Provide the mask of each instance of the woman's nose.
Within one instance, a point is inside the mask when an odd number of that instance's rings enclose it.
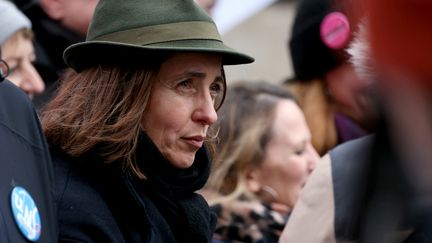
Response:
[[[34,94],[38,94],[43,92],[45,88],[45,85],[41,77],[35,68],[31,63],[29,63],[25,65],[23,72],[22,71],[23,77],[21,87],[24,91],[30,95]]]
[[[193,115],[192,119],[197,122],[201,123],[205,125],[210,125],[217,121],[217,117],[218,119],[217,113],[214,106],[214,102],[210,94],[208,92],[207,94],[203,94],[201,99],[197,100],[196,108],[194,112],[193,111]]]

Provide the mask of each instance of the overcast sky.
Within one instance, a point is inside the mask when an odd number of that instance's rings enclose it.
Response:
[[[213,12],[213,16],[214,20],[217,25],[220,32],[222,34],[226,33],[238,24],[245,20],[249,17],[276,1],[277,0],[217,0],[217,4],[216,4]]]

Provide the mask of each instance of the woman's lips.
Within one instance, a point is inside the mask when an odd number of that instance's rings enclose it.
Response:
[[[200,148],[201,148],[204,142],[204,137],[202,136],[194,136],[190,137],[187,137],[183,138],[186,142],[187,143],[193,146],[193,147]]]

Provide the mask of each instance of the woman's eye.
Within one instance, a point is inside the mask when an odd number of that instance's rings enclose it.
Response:
[[[305,151],[305,149],[298,149],[300,150],[296,150],[295,153],[295,154],[299,156],[303,154]]]
[[[181,81],[178,85],[180,87],[186,88],[191,87],[191,80],[183,80],[185,81]]]
[[[213,82],[210,88],[211,93],[213,97],[215,97],[222,93],[223,91],[223,84],[220,82],[215,82],[214,84]]]
[[[194,86],[193,81],[192,79],[188,79],[178,82],[176,88],[177,92],[179,92],[183,94],[191,94],[195,93],[196,90]]]

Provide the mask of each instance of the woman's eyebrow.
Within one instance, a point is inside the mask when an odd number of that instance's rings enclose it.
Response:
[[[189,77],[194,77],[198,78],[203,79],[207,76],[207,74],[203,72],[193,71],[186,71],[179,75],[175,75],[178,77],[184,76]],[[223,81],[223,79],[222,75],[219,75],[215,77],[215,81]]]
[[[201,78],[205,78],[207,75],[205,73],[201,72],[189,71],[187,71],[182,74],[193,77]]]

